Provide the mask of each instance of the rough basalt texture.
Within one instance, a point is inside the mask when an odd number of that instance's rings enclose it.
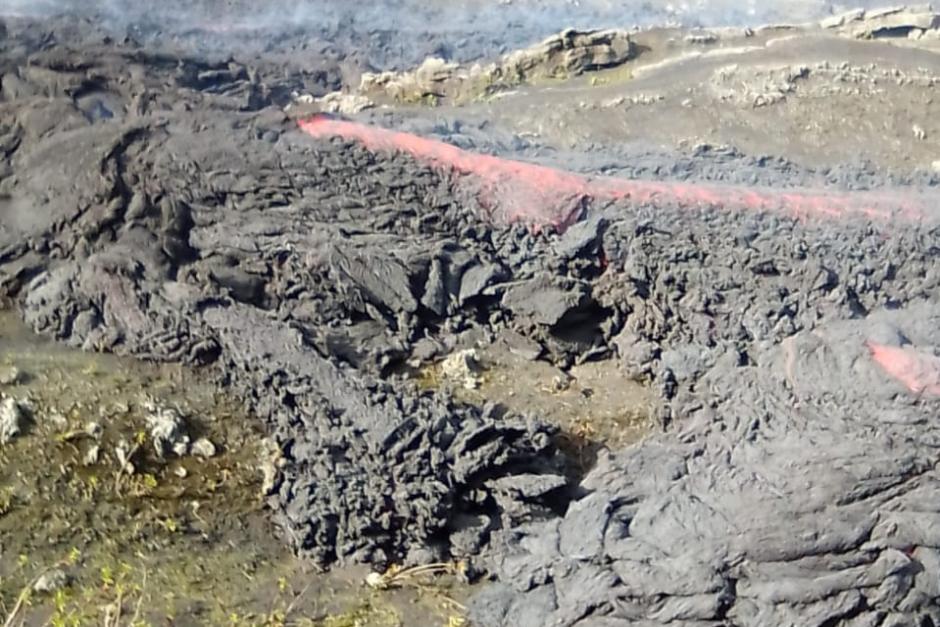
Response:
[[[610,302],[624,308],[625,328],[615,341],[627,372],[656,380],[676,422],[669,433],[603,457],[580,485],[581,493],[562,518],[513,529],[502,535],[503,550],[491,552],[500,584],[479,597],[472,612],[482,625],[728,624],[741,625],[938,625],[940,515],[936,507],[938,444],[936,388],[899,381],[874,358],[872,346],[899,347],[928,357],[940,347],[934,233],[890,232],[842,223],[811,228],[750,218],[731,224],[701,216],[697,223],[646,224],[657,236],[635,234],[625,255],[612,253]],[[914,364],[922,382],[937,381],[936,357]],[[629,238],[608,231],[607,250]]]
[[[188,117],[169,114],[154,124],[88,126],[41,142],[17,154],[12,163],[25,173],[12,188],[12,203],[34,203],[37,187],[50,199],[39,212],[22,212],[23,220],[5,223],[3,281],[9,296],[18,298],[26,320],[37,330],[79,347],[212,366],[213,373],[271,424],[288,462],[272,502],[296,549],[325,563],[341,558],[379,563],[451,555],[450,533],[460,531],[474,550],[489,531],[510,521],[512,507],[531,515],[541,498],[565,485],[551,446],[551,430],[544,425],[450,403],[406,389],[400,393],[377,376],[400,360],[435,317],[419,310],[419,297],[438,292],[446,309],[452,295],[430,275],[432,265],[443,263],[467,301],[475,297],[495,273],[475,278],[473,286],[459,275],[471,273],[486,257],[462,254],[447,181],[406,161],[375,163],[371,155],[351,145],[314,144],[295,131],[272,146],[251,118],[231,117],[202,131]],[[51,153],[73,156],[64,172],[40,172],[33,159],[48,160]],[[498,481],[516,475],[521,495]],[[475,525],[473,533],[465,531],[464,516]]]

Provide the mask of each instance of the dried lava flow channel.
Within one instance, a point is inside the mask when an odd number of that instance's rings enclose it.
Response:
[[[548,167],[469,152],[445,143],[402,132],[397,132],[316,114],[299,122],[300,129],[316,138],[340,137],[359,142],[371,151],[403,151],[426,164],[477,178],[480,186],[478,199],[484,207],[496,207],[491,218],[508,223],[518,221],[537,226],[549,224],[563,231],[580,217],[583,199],[624,200],[636,203],[685,207],[708,206],[732,210],[783,211],[800,218],[846,216],[856,214],[884,220],[896,216],[911,220],[921,220],[930,215],[928,202],[911,192],[855,192],[845,193],[816,190],[773,190],[727,185],[631,180],[602,177],[588,177]]]

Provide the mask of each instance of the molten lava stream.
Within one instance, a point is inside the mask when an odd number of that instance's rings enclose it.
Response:
[[[760,189],[729,185],[633,180],[605,177],[589,177],[548,167],[469,152],[442,142],[316,114],[299,122],[300,128],[309,135],[320,138],[339,137],[359,142],[372,151],[405,152],[424,164],[476,178],[481,205],[500,209],[493,219],[508,222],[520,221],[535,225],[553,225],[563,230],[579,218],[582,199],[627,200],[635,203],[689,208],[707,206],[732,210],[781,211],[799,218],[832,218],[855,215],[884,220],[897,216],[916,221],[926,215],[923,202],[907,193],[844,192]]]
[[[903,384],[908,390],[917,395],[940,396],[940,357],[929,354],[922,353],[910,347],[897,347],[868,342],[868,347],[875,362],[888,374]]]

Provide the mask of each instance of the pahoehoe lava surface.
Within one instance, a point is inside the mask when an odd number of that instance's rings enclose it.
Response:
[[[203,366],[264,419],[283,449],[282,473],[269,498],[291,546],[318,561],[411,562],[473,557],[497,577],[470,607],[479,625],[940,625],[940,501],[937,352],[940,347],[940,232],[935,221],[870,221],[857,216],[803,220],[784,214],[629,203],[623,199],[586,206],[584,218],[563,233],[488,222],[465,177],[420,163],[412,155],[370,151],[356,142],[307,136],[273,105],[276,89],[238,63],[211,64],[144,53],[130,44],[109,42],[76,50],[17,40],[5,49],[41,49],[3,57],[0,114],[0,292],[35,329],[75,346]],[[408,358],[444,355],[465,332],[496,333],[508,327],[538,341],[556,364],[615,355],[627,376],[648,380],[663,398],[663,432],[625,450],[605,454],[578,485],[568,485],[566,462],[553,446],[553,429],[535,417],[509,416],[499,407],[474,408],[408,384],[396,371]]]

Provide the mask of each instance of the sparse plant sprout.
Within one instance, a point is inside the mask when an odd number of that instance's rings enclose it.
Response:
[[[66,586],[55,591],[53,598],[53,603],[57,612],[63,612],[67,604],[72,599],[72,593]]]
[[[68,564],[73,565],[77,564],[81,558],[82,554],[80,550],[76,547],[72,547],[67,558]]]
[[[103,566],[100,570],[100,578],[103,585],[108,588],[113,587],[115,583],[115,580],[113,570],[110,566]]]
[[[99,485],[99,478],[93,474],[86,477],[82,482],[80,479],[80,484],[78,488],[82,499],[87,502],[93,502]]]
[[[385,591],[396,588],[405,587],[410,587],[440,599],[449,609],[458,612],[448,619],[449,623],[466,613],[466,608],[461,604],[446,594],[440,587],[431,584],[431,580],[435,577],[442,575],[461,575],[466,573],[467,566],[465,562],[460,561],[456,562],[437,563],[407,567],[392,566],[383,573],[370,573],[366,578],[365,582],[369,587],[379,591]]]
[[[175,518],[169,517],[162,520],[157,521],[160,526],[167,532],[171,534],[178,533],[181,529],[181,525]]]
[[[15,493],[13,487],[5,487],[0,490],[0,517],[4,516],[12,510],[15,500]]]

